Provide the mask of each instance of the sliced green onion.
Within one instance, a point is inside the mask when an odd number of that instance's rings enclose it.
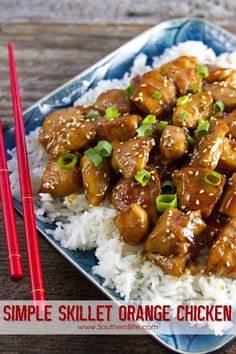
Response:
[[[180,115],[180,116],[179,120],[182,122],[184,122],[188,115],[188,112],[187,111],[183,111]]]
[[[188,134],[186,138],[187,140],[191,145],[195,145],[196,143],[196,141],[189,135]]]
[[[144,120],[143,119],[142,124],[151,124],[156,123],[156,116],[154,115],[149,115],[147,116],[146,116]]]
[[[59,157],[57,161],[58,166],[62,169],[73,169],[76,165],[78,160],[76,155],[71,153],[65,153],[65,154]]]
[[[209,120],[209,122],[213,122],[217,120],[218,119],[213,116],[211,116]]]
[[[117,107],[113,106],[109,107],[108,107],[105,112],[105,116],[106,120],[111,120],[117,118],[119,114]]]
[[[179,97],[176,102],[176,104],[177,106],[186,104],[189,100],[189,96],[185,95],[186,96]]]
[[[150,125],[144,124],[140,126],[137,130],[138,137],[139,136],[148,137],[152,135],[153,131],[152,126]]]
[[[213,104],[213,109],[215,113],[222,112],[224,111],[225,107],[224,108],[224,103],[221,101],[216,101],[214,105]]]
[[[156,92],[155,90],[152,94],[152,98],[159,99],[162,97],[162,93],[161,92],[156,90]]]
[[[193,93],[195,90],[192,85],[189,85],[188,90],[189,93]]]
[[[195,129],[195,134],[199,137],[201,137],[207,134],[209,130],[209,122],[206,120],[201,120],[196,130]]]
[[[139,170],[135,176],[135,180],[139,182],[142,186],[146,186],[149,181],[151,176],[150,172],[146,171],[148,170],[142,169],[140,171]]]
[[[159,121],[158,126],[157,124],[157,129],[161,131],[165,129],[164,128],[168,125],[168,122],[166,121]]]
[[[207,76],[209,75],[208,68],[206,66],[200,65],[196,65],[196,71],[199,76],[203,78],[209,77]]]
[[[95,148],[96,152],[101,156],[103,157],[107,157],[112,155],[113,148],[110,142],[109,142],[105,140],[101,140],[101,142],[100,140]]]
[[[97,113],[93,113],[95,114],[91,114],[85,117],[86,119],[91,120],[97,120],[99,116],[99,114]]]
[[[129,98],[134,91],[136,87],[137,86],[133,83],[132,83],[126,88],[126,92],[128,96]]]
[[[189,85],[188,92],[190,93],[194,93],[194,92],[198,93],[202,92],[202,88],[201,87],[195,88],[193,86]]]
[[[216,186],[220,185],[222,177],[219,173],[215,171],[213,171],[206,173],[206,174],[204,178],[205,182],[210,185],[215,186]]]
[[[102,158],[96,150],[92,148],[88,148],[90,149],[86,150],[84,154],[88,157],[91,162],[97,167],[102,163]]]
[[[169,208],[176,208],[178,207],[177,196],[176,194],[162,194],[156,198],[156,207],[158,212],[162,213]]]
[[[174,192],[174,187],[173,183],[169,180],[164,180],[166,181],[163,181],[161,185],[162,193],[165,194],[173,194]]]

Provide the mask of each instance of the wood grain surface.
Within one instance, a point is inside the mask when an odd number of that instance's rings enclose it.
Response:
[[[116,23],[129,24],[139,23],[152,24],[173,18],[182,17],[201,17],[225,25],[235,23],[236,3],[234,0],[155,0],[120,0],[118,1],[110,0],[18,0],[0,0],[0,20],[6,22],[15,22],[36,21],[52,23],[61,23],[112,24]]]
[[[4,122],[11,121],[11,103],[9,89],[9,83],[6,46],[9,39],[14,42],[21,88],[21,93],[24,109],[34,102],[83,70],[148,27],[148,25],[94,25],[90,26],[78,24],[47,24],[27,22],[21,23],[2,23],[3,15],[0,11],[0,115]],[[156,353],[161,354],[167,352],[147,336],[28,336],[0,336],[0,353],[7,353],[99,353]],[[39,235],[39,239],[47,298],[51,300],[58,300],[62,299],[69,300],[92,299],[97,300],[106,298],[94,286],[69,264]],[[29,299],[29,289],[27,277],[27,268],[25,260],[25,250],[23,238],[22,218],[17,215],[17,223],[20,235],[21,246],[26,274],[25,279],[17,283],[11,282],[8,277],[7,261],[2,220],[0,215],[0,299]],[[231,354],[236,353],[236,345],[232,345],[226,350],[220,353]],[[236,34],[236,26],[230,25],[228,29]],[[4,13],[6,22],[11,16],[10,11]],[[13,1],[1,1],[0,3],[6,3],[13,4]]]

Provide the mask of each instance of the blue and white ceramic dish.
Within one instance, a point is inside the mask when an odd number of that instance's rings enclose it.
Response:
[[[229,33],[209,23],[202,20],[185,18],[165,22],[150,29],[132,40],[68,82],[64,85],[48,95],[24,112],[26,134],[42,124],[44,117],[41,106],[49,105],[50,112],[54,110],[73,105],[73,102],[81,96],[88,89],[95,86],[98,81],[102,79],[122,78],[125,72],[131,68],[134,59],[138,54],[142,53],[146,54],[149,59],[154,56],[161,55],[166,48],[188,40],[196,40],[201,41],[213,50],[218,55],[223,52],[236,50],[236,37]],[[179,353],[210,353],[222,347],[234,339],[234,335],[221,336],[205,335],[154,335],[155,339],[167,348]],[[102,278],[92,273],[92,268],[97,261],[93,251],[70,251],[64,248],[50,236],[46,234],[45,230],[51,226],[37,220],[37,225],[38,229],[47,240],[67,259],[110,298],[118,301],[122,298],[112,289],[102,286],[103,280]],[[4,132],[5,136],[6,148],[11,149],[15,146],[13,129],[7,128]],[[15,206],[20,212],[21,208],[20,203],[15,200]],[[84,85],[85,79],[87,82],[86,88]],[[70,100],[64,98],[70,97]]]

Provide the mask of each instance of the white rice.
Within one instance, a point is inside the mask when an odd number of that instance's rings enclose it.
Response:
[[[108,200],[102,207],[90,207],[85,198],[84,194],[79,194],[71,204],[67,198],[53,200],[50,195],[46,194],[37,195],[41,179],[48,157],[44,149],[39,143],[37,139],[39,128],[27,135],[27,143],[33,190],[35,196],[36,212],[38,219],[50,223],[56,223],[56,229],[47,231],[65,247],[71,250],[77,250],[96,249],[95,253],[98,259],[98,263],[93,269],[94,273],[104,278],[104,284],[114,289],[124,297],[126,301],[135,299],[149,301],[161,304],[167,303],[171,304],[185,300],[202,300],[227,302],[231,301],[236,304],[236,281],[225,278],[219,278],[213,275],[209,277],[198,274],[194,276],[188,273],[178,278],[164,273],[162,269],[146,260],[142,257],[143,246],[130,246],[120,241],[118,232],[113,222],[116,212]],[[168,49],[159,57],[153,58],[153,66],[157,67],[181,55],[192,55],[197,57],[200,63],[216,63],[217,65],[236,68],[236,52],[223,54],[217,57],[213,51],[200,42],[189,41]],[[146,65],[146,56],[141,53],[135,60],[130,74],[126,73],[123,79],[104,80],[99,82],[95,88],[88,91],[79,99],[74,104],[88,105],[93,103],[99,94],[111,88],[122,88],[127,86],[131,77],[152,69]],[[11,180],[14,196],[20,200],[20,195],[15,148],[11,153],[12,158],[9,162],[9,169],[12,173]],[[217,328],[212,328],[219,333],[223,333],[224,323],[217,322]]]

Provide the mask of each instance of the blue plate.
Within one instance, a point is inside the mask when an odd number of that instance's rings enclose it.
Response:
[[[26,134],[42,124],[45,117],[42,113],[39,107],[45,104],[49,105],[50,111],[70,106],[88,89],[94,87],[99,80],[103,79],[122,78],[125,72],[131,69],[133,61],[138,54],[142,53],[146,54],[150,63],[152,57],[161,55],[166,48],[188,40],[196,40],[201,41],[213,50],[218,55],[223,52],[236,50],[236,38],[232,34],[205,21],[197,19],[184,18],[175,20],[168,21],[154,27],[135,38],[109,55],[62,86],[48,95],[24,112]],[[179,353],[210,353],[220,348],[234,339],[234,335],[221,336],[207,335],[153,335],[156,340],[169,349]],[[117,301],[121,301],[121,297],[112,289],[102,286],[104,279],[92,273],[92,268],[98,262],[93,251],[78,252],[70,251],[64,248],[56,241],[51,236],[46,234],[45,230],[52,226],[37,220],[37,225],[38,229],[47,240],[67,259],[110,298]],[[9,127],[4,132],[6,145],[7,149],[11,149],[15,146],[13,129]],[[15,207],[21,212],[21,204],[15,200]],[[62,99],[69,96],[70,102]],[[88,81],[86,87],[84,85],[84,80]]]

